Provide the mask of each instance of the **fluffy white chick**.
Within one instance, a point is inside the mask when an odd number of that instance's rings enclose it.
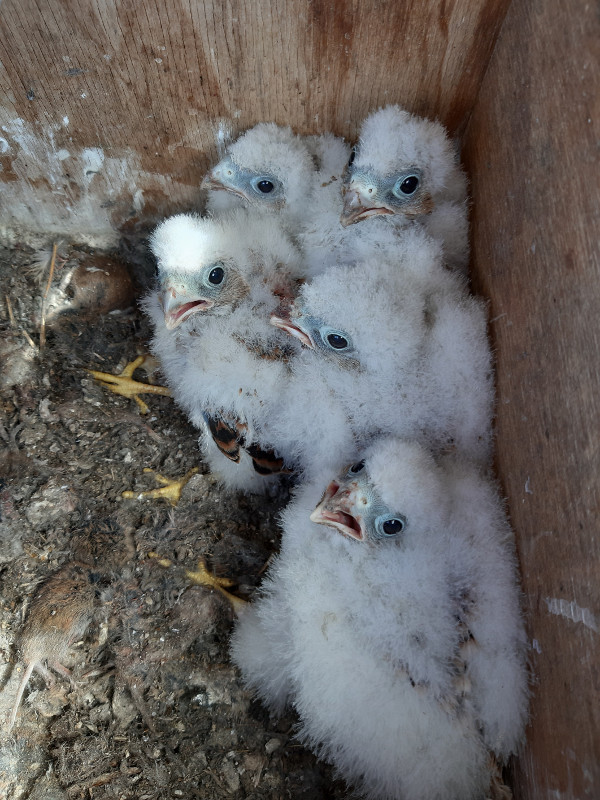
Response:
[[[154,326],[153,351],[160,359],[162,368],[175,399],[202,433],[201,441],[209,466],[232,488],[260,490],[267,487],[263,475],[270,472],[265,466],[266,454],[254,440],[252,420],[266,398],[277,392],[287,373],[286,354],[294,350],[286,337],[269,326],[269,315],[291,291],[302,270],[300,255],[276,220],[253,216],[243,209],[215,218],[184,214],[167,219],[153,233],[150,244],[158,264],[158,287],[145,299],[145,308]],[[277,454],[272,454],[275,468],[285,469]]]
[[[276,714],[289,702],[300,715],[300,738],[366,796],[386,800],[482,800],[490,784],[489,752],[504,760],[523,739],[528,699],[524,633],[512,536],[494,486],[482,479],[476,469],[447,456],[437,464],[426,450],[411,442],[385,437],[375,441],[358,461],[328,485],[321,479],[303,486],[284,513],[281,553],[269,569],[257,600],[241,617],[232,638],[231,652],[247,683]],[[467,497],[478,504],[475,512],[463,503]]]
[[[350,234],[344,246],[358,246],[365,241],[389,240],[391,232],[414,222],[423,226],[428,233],[443,246],[445,262],[451,268],[466,272],[469,258],[468,231],[467,181],[459,163],[456,151],[443,126],[436,122],[413,115],[398,106],[387,106],[369,115],[362,124],[358,142],[350,157],[343,184],[344,199],[341,221],[345,227],[364,220],[369,220],[359,233]]]
[[[243,206],[256,212],[277,214],[294,236],[303,227],[307,218],[314,218],[314,207],[320,205],[319,195],[329,196],[332,184],[337,198],[341,198],[341,179],[351,150],[343,140],[328,133],[304,137],[294,134],[291,128],[279,126],[274,123],[260,123],[244,133],[229,147],[225,156],[204,178],[202,185],[208,192],[207,211],[216,215],[227,209]],[[339,218],[339,210],[336,202],[335,209]]]
[[[374,435],[385,433],[414,437],[436,451],[455,450],[483,464],[488,464],[491,448],[491,417],[493,406],[493,379],[484,303],[466,293],[460,277],[443,268],[439,246],[417,227],[405,233],[405,248],[391,261],[374,256],[355,265],[333,267],[303,285],[287,314],[274,315],[271,322],[299,339],[306,348],[292,362],[293,376],[268,416],[262,437],[309,473],[322,466],[334,466],[333,458],[352,458],[357,445],[361,447]]]
[[[209,190],[207,210],[213,214],[227,208],[244,206],[262,212],[275,212],[288,218],[288,222],[297,221],[305,212],[305,205],[312,190],[312,180],[315,167],[311,153],[305,143],[288,127],[279,126],[274,123],[260,123],[247,131],[228,147],[225,156],[204,178],[202,187]]]

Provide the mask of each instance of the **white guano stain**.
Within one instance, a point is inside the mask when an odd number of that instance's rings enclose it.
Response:
[[[220,120],[215,128],[215,139],[217,147],[217,151],[220,158],[224,155],[227,145],[232,141],[233,133],[231,123],[227,120]]]
[[[144,206],[143,189],[137,189],[134,194],[132,203],[135,211],[139,214],[142,210]]]
[[[103,165],[105,160],[104,151],[100,148],[86,148],[81,151],[82,171],[83,175],[82,176],[84,184],[89,184],[95,175],[102,171]]]
[[[0,182],[2,213],[0,217],[0,242],[26,241],[44,248],[50,238],[61,237],[100,248],[113,247],[120,237],[113,217],[115,204],[129,202],[139,214],[145,206],[148,193],[168,197],[175,193],[180,201],[190,205],[196,201],[197,187],[175,182],[170,176],[144,170],[139,153],[132,148],[112,149],[109,156],[101,147],[80,148],[67,137],[62,117],[41,127],[14,116],[0,101],[0,153],[6,153],[10,161],[10,168],[19,180]]]
[[[564,617],[574,622],[581,622],[586,627],[597,633],[599,629],[595,616],[588,608],[582,608],[574,601],[568,601],[563,599],[553,598],[545,598],[545,600],[549,613]]]

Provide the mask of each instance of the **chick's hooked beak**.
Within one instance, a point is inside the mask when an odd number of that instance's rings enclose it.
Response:
[[[214,305],[214,300],[203,297],[194,297],[191,299],[183,286],[166,285],[159,294],[159,301],[164,313],[165,325],[168,330],[174,329],[195,313],[208,310]]]
[[[300,340],[302,344],[312,349],[315,347],[314,343],[310,335],[305,330],[292,320],[293,303],[288,301],[286,297],[282,297],[276,313],[270,316],[270,324],[286,332],[290,335]]]
[[[369,217],[377,215],[388,215],[396,213],[393,210],[379,204],[376,198],[376,189],[370,186],[364,186],[352,180],[350,184],[345,186],[343,190],[344,196],[344,204],[340,220],[343,227],[349,226]]]
[[[328,486],[321,500],[309,517],[312,522],[332,527],[349,537],[361,541],[365,540],[365,532],[362,525],[362,520],[359,508],[367,502],[356,481],[344,486],[333,480]]]
[[[206,174],[201,183],[201,188],[207,190],[226,191],[236,195],[247,201],[246,195],[233,183],[233,170],[229,168],[226,164],[221,163],[216,165],[211,171]]]

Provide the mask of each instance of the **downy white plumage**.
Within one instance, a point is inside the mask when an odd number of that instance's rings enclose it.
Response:
[[[335,458],[348,459],[373,436],[384,433],[414,437],[436,451],[454,450],[486,466],[490,458],[493,393],[491,356],[486,336],[486,315],[483,303],[465,292],[461,278],[443,267],[439,247],[419,228],[405,232],[403,251],[390,261],[377,256],[350,266],[333,267],[304,284],[287,314],[275,314],[271,322],[301,340],[305,347],[291,362],[293,374],[267,415],[260,439],[276,447],[289,462],[310,473],[321,466],[333,466]]]
[[[289,127],[282,127],[272,123],[260,123],[243,134],[229,147],[225,156],[205,177],[202,186],[208,190],[207,211],[216,215],[231,208],[245,207],[256,213],[276,214],[292,235],[299,236],[308,222],[314,220],[314,209],[332,201],[322,201],[321,196],[329,197],[333,188],[335,196],[334,207],[339,228],[342,174],[349,156],[350,148],[343,140],[330,134],[301,137],[293,133]],[[313,273],[321,271],[321,264],[315,259],[310,265]]]
[[[391,254],[403,248],[403,230],[417,224],[442,245],[447,266],[465,275],[469,257],[466,178],[460,167],[456,153],[442,125],[411,114],[397,106],[387,106],[369,115],[361,126],[358,144],[353,149],[345,169],[341,195],[338,186],[331,186],[318,196],[311,215],[300,238],[310,263],[337,264],[351,263],[377,253]],[[364,224],[353,224],[368,219]]]
[[[158,261],[158,288],[149,294],[143,304],[154,326],[153,351],[158,357],[175,399],[202,433],[202,445],[210,467],[220,476],[228,487],[262,491],[267,484],[260,473],[261,452],[254,461],[247,451],[254,446],[253,417],[262,413],[261,405],[278,392],[288,370],[285,357],[297,347],[289,338],[269,325],[269,317],[279,303],[293,291],[295,281],[302,276],[302,263],[298,252],[277,221],[238,210],[211,219],[183,213],[166,220],[151,235],[151,248]]]
[[[344,180],[344,207],[342,215],[343,224],[350,225],[374,216],[400,226],[412,220],[418,221],[434,239],[442,244],[447,265],[462,271],[466,270],[469,257],[467,207],[467,184],[466,177],[460,166],[456,151],[443,126],[437,122],[412,115],[398,106],[387,106],[369,115],[361,126],[358,143],[353,153]]]
[[[320,756],[333,763],[341,775],[367,797],[382,800],[482,800],[491,781],[489,754],[503,761],[521,742],[527,715],[526,639],[522,620],[513,540],[495,485],[485,480],[475,468],[451,455],[436,461],[416,443],[384,437],[367,448],[361,461],[346,469],[328,485],[322,476],[301,488],[282,516],[282,550],[269,569],[258,598],[242,615],[232,637],[231,652],[247,683],[275,714],[289,704],[295,706],[300,718],[299,738]]]

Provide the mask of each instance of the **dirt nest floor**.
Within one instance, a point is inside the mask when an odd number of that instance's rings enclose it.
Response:
[[[95,263],[93,254],[63,246],[58,255],[43,326],[40,309],[49,274],[47,262],[28,247],[0,250],[0,641],[0,797],[65,800],[76,798],[206,798],[342,798],[347,789],[332,779],[331,770],[294,742],[295,716],[275,721],[246,690],[227,655],[233,617],[230,604],[220,593],[194,584],[188,575],[203,557],[212,572],[232,578],[236,595],[250,597],[269,558],[278,546],[277,514],[285,501],[285,490],[275,499],[226,494],[200,461],[196,432],[168,396],[144,395],[150,413],[143,415],[134,401],[108,392],[85,371],[89,368],[116,373],[137,356],[148,353],[149,329],[134,300],[126,309],[107,313],[99,300],[57,314],[52,293],[63,281],[62,300],[77,300],[77,290],[65,282],[68,271],[78,264]],[[58,676],[51,687],[37,672],[30,679],[12,731],[7,734],[7,723],[23,673],[44,581],[75,561],[85,578],[85,591],[63,592],[63,605],[89,603],[89,623],[62,663],[71,670],[72,680]],[[123,499],[122,491],[142,492],[158,485],[146,466],[168,477],[181,477],[194,467],[200,468],[184,487],[176,506],[163,499]],[[142,255],[130,263],[138,297],[153,271]],[[137,379],[160,384],[160,371],[137,370]],[[46,343],[40,350],[40,329],[44,328]]]

